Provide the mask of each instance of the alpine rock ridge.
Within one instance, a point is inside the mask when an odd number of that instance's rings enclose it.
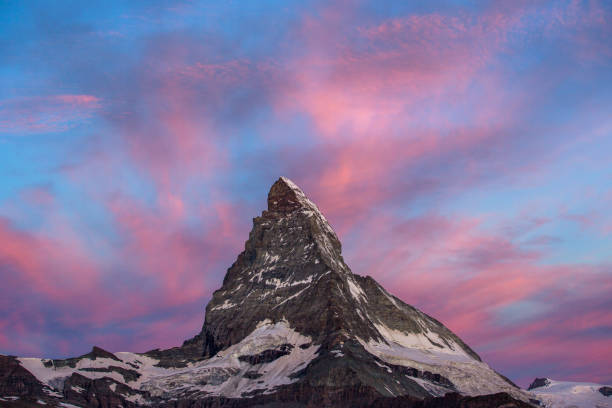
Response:
[[[340,241],[322,213],[291,180],[282,177],[270,188],[267,210],[255,218],[245,248],[228,270],[223,282],[206,307],[205,320],[200,333],[179,347],[142,353],[111,353],[96,347],[88,354],[71,359],[57,360],[0,356],[0,405],[19,406],[136,407],[309,407],[313,406],[362,407],[529,407],[537,403],[534,394],[521,389],[489,367],[472,349],[440,322],[392,295],[372,278],[353,274],[342,257]]]

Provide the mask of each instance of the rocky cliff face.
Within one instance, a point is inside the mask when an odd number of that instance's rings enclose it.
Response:
[[[207,306],[204,324],[200,333],[179,347],[167,350],[154,350],[144,354],[124,353],[112,354],[96,348],[90,353],[75,359],[61,360],[19,359],[18,367],[35,376],[47,401],[69,401],[78,406],[135,406],[146,405],[176,407],[233,406],[381,406],[429,407],[440,406],[528,406],[529,395],[492,370],[457,336],[436,320],[390,294],[372,278],[353,274],[342,257],[340,241],[322,213],[292,181],[281,177],[270,189],[267,209],[255,219],[244,250],[228,270],[222,285]]]

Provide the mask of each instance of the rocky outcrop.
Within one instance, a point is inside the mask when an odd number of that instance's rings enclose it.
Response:
[[[0,396],[43,396],[43,386],[36,377],[20,365],[16,358],[11,356],[6,356],[0,355]]]
[[[604,386],[598,389],[598,391],[603,395],[607,397],[612,396],[612,387],[606,386]]]
[[[99,347],[94,346],[90,352],[81,356],[73,358],[63,359],[53,359],[45,360],[44,364],[48,367],[55,367],[59,368],[64,367],[70,367],[75,368],[77,363],[81,360],[84,359],[96,360],[98,358],[106,358],[121,362],[121,360],[111,353]]]
[[[537,388],[546,386],[550,384],[550,380],[546,378],[537,378],[529,385],[528,390],[531,390]]]
[[[115,408],[119,406],[126,408],[131,408],[140,406],[139,402],[144,402],[148,394],[137,391],[125,385],[110,378],[91,379],[75,372],[65,381],[63,394],[66,400],[70,401],[70,403],[77,406],[107,408]]]
[[[141,375],[138,371],[131,369],[126,369],[122,367],[115,366],[111,366],[105,367],[89,367],[81,368],[80,371],[90,372],[107,373],[115,372],[121,375],[125,382],[130,382],[138,380]]]
[[[256,365],[271,362],[283,356],[291,353],[291,349],[293,349],[293,345],[289,344],[281,344],[278,348],[265,350],[255,355],[243,355],[238,357],[239,361],[243,361],[248,363],[252,365]]]

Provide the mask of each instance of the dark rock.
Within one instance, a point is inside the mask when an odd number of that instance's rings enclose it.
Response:
[[[243,376],[244,378],[255,379],[262,377],[262,374],[258,373],[254,371],[247,371]]]
[[[66,401],[74,405],[86,407],[107,408],[115,408],[120,405],[126,408],[134,408],[141,405],[126,399],[128,397],[139,397],[150,399],[148,394],[131,388],[110,378],[90,379],[74,372],[64,383],[64,394]]]
[[[203,358],[205,344],[203,334],[201,333],[185,341],[182,346],[164,350],[156,349],[145,352],[144,355],[160,360],[157,366],[166,368],[175,367],[175,368],[186,367],[188,362],[200,360]]]
[[[279,178],[272,186],[268,194],[267,205],[268,203],[268,211],[283,213],[291,212],[302,207],[303,203],[300,196],[298,196],[299,192],[291,186],[287,180],[283,178]]]
[[[415,401],[409,397],[383,398],[374,401],[371,406],[373,408],[533,408],[530,404],[514,399],[509,395],[505,393],[500,393],[475,397],[463,396],[457,393],[448,393],[444,397],[434,398],[427,398],[421,401]]]
[[[289,355],[293,347],[291,344],[283,344],[277,349],[269,349],[262,352],[256,355],[245,355],[237,357],[239,360],[247,362],[252,365],[271,362],[285,355]]]
[[[44,362],[45,367],[49,367],[54,366],[58,368],[68,366],[74,369],[79,360],[86,359],[95,360],[98,358],[106,358],[121,362],[123,362],[113,354],[101,348],[94,346],[90,352],[86,354],[82,355],[78,357],[65,359],[58,359],[48,360]]]
[[[31,373],[21,366],[19,362],[15,357],[0,355],[0,396],[45,396],[43,389],[43,384],[34,377]]]
[[[606,386],[600,387],[598,391],[605,396],[608,397],[612,395],[612,387]]]
[[[531,390],[537,388],[546,386],[550,384],[550,380],[546,378],[537,378],[529,385],[528,390]]]
[[[122,362],[123,361],[114,355],[114,354],[107,351],[99,347],[95,346],[94,345],[91,352],[80,357],[83,358],[88,358],[94,360],[96,360],[96,358],[107,358],[112,359],[116,361]]]
[[[122,375],[126,383],[127,382],[135,381],[142,375],[138,371],[126,369],[121,367],[115,366],[111,366],[107,367],[92,367],[82,368],[78,371],[102,372],[116,372]]]
[[[209,397],[197,400],[170,401],[161,404],[160,407],[169,408],[242,408],[252,407],[273,408],[299,408],[322,407],[349,408],[534,408],[530,404],[516,400],[507,394],[503,393],[474,397],[462,396],[456,393],[449,393],[443,397],[420,399],[408,396],[381,398],[377,392],[369,387],[355,386],[341,388],[325,386],[314,387],[302,384],[293,384],[279,388],[275,394],[249,393],[248,398],[235,398]]]

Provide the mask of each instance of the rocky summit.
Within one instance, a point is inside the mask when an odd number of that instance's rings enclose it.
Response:
[[[323,214],[292,181],[282,177],[271,186],[266,210],[255,220],[244,249],[228,270],[222,284],[206,307],[205,320],[200,333],[179,347],[142,353],[108,352],[96,347],[84,356],[61,360],[0,356],[0,406],[129,407],[322,407],[529,407],[536,402],[532,394],[519,388],[489,367],[472,349],[440,322],[392,295],[372,278],[353,274],[342,257],[340,241]]]

